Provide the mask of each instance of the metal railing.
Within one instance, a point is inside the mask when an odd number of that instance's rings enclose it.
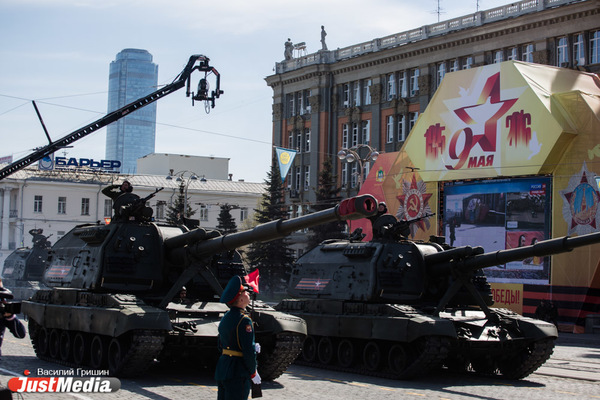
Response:
[[[544,10],[573,3],[583,2],[587,0],[526,0],[522,1],[440,22],[411,30],[398,33],[331,51],[321,51],[275,64],[276,75],[302,68],[309,65],[333,63],[361,55],[395,47],[464,29],[479,26]]]

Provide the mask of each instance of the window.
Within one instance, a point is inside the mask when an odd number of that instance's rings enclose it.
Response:
[[[352,162],[351,179],[351,188],[356,188],[357,184],[358,173],[357,169],[357,164],[355,161],[353,164]]]
[[[304,99],[302,95],[302,92],[297,92],[296,95],[297,114],[302,115],[304,114],[304,106],[303,101]]]
[[[288,147],[289,149],[293,149],[294,148],[293,139],[293,134],[290,130],[288,140]]]
[[[510,48],[508,51],[507,59],[510,60],[518,60],[517,49],[516,47],[512,47],[514,48]]]
[[[290,189],[292,188],[292,169],[290,169],[286,177],[287,184],[287,188]]]
[[[342,171],[341,175],[342,183],[342,187],[345,188],[348,182],[348,163],[344,162],[342,164]]]
[[[112,215],[112,200],[110,199],[105,199],[104,202],[104,217],[110,218]]]
[[[419,88],[418,77],[419,79],[419,69],[415,69],[411,71],[410,80],[410,96],[414,96],[418,94]]]
[[[302,135],[299,131],[297,134],[296,149],[298,153],[301,153],[302,151]]]
[[[165,218],[164,215],[165,208],[166,202],[164,201],[157,201],[156,208],[156,219],[161,220]]]
[[[345,107],[349,107],[350,105],[350,84],[344,84],[343,87],[343,106]]]
[[[560,67],[568,63],[568,44],[566,36],[558,39],[557,50],[556,55],[557,53],[557,61],[556,59],[557,64],[556,65]]]
[[[348,134],[349,136],[348,128],[348,124],[343,124],[342,129],[342,148],[348,148],[349,139]]]
[[[208,206],[204,204],[200,204],[199,210],[199,220],[202,221],[208,221]]]
[[[459,64],[459,60],[457,59],[450,61],[450,72],[454,72],[459,70],[460,69]]]
[[[358,125],[357,123],[353,123],[352,126],[352,146],[354,146],[358,145]]]
[[[307,164],[304,168],[304,190],[307,191],[309,190],[310,184],[310,166],[308,165]]]
[[[503,50],[496,50],[494,54],[494,59],[493,63],[500,63],[504,61],[504,57]]]
[[[360,106],[361,104],[360,84],[358,81],[353,83],[353,94],[352,99],[354,107],[355,106]]]
[[[288,94],[288,117],[293,116],[295,116],[295,108],[294,104],[295,102],[295,98],[294,94]]]
[[[397,123],[398,129],[398,141],[401,142],[405,141],[405,119],[404,115],[398,115],[398,125]]]
[[[386,78],[387,84],[387,100],[391,100],[396,97],[395,77],[393,73],[392,74],[388,74]]]
[[[35,195],[34,198],[34,212],[37,213],[41,213],[42,211],[43,196],[39,195]]]
[[[58,197],[58,214],[66,214],[66,197]]]
[[[88,198],[82,198],[81,209],[81,215],[90,215],[90,199]]]
[[[522,47],[522,51],[521,60],[527,62],[533,62],[533,44],[527,44],[523,46]]]
[[[473,62],[473,58],[469,56],[470,57],[466,57],[463,61],[463,64],[462,69],[470,69],[472,66]]]
[[[298,165],[296,168],[295,166],[296,174],[295,180],[295,184],[294,186],[296,191],[299,191],[300,187],[301,175],[301,169]]]
[[[240,210],[240,221],[243,221],[247,219],[248,217],[248,208],[246,207],[241,207]]]
[[[437,73],[437,86],[439,87],[446,73],[446,66],[445,62],[441,62],[443,63],[438,64]]]
[[[403,98],[408,97],[408,92],[406,75],[406,71],[400,71],[398,75],[398,82],[399,96]]]
[[[365,182],[370,170],[370,166],[371,166],[370,162],[365,162],[363,167],[363,171],[362,182]]]
[[[311,130],[307,128],[308,129],[305,129],[305,142],[304,151],[306,152],[310,152],[310,146]]]
[[[367,120],[362,122],[362,144],[369,144],[370,142],[370,120]]]
[[[578,34],[574,36],[573,51],[573,55],[574,65],[585,65],[585,56],[584,41],[583,34]]]
[[[592,32],[590,36],[590,62],[591,64],[595,64],[600,63],[600,30],[598,31]]]
[[[386,131],[387,143],[392,143],[393,141],[394,135],[394,131],[393,127],[394,123],[394,117],[393,115],[389,115],[388,117],[387,115]]]
[[[415,113],[409,113],[409,132],[410,132],[416,123],[418,118],[418,112],[413,112]]]
[[[372,84],[371,78],[363,81],[363,104],[366,105],[370,105],[371,103],[370,87]]]

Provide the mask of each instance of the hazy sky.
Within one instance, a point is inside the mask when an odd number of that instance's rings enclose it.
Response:
[[[257,182],[265,180],[271,159],[272,111],[272,91],[263,79],[274,73],[274,65],[284,59],[284,43],[289,36],[294,43],[306,42],[308,54],[320,50],[320,28],[323,24],[327,32],[326,44],[330,50],[340,48],[437,22],[438,2],[442,12],[440,19],[444,20],[475,12],[478,2],[480,11],[511,3],[504,0],[368,0],[307,0],[295,2],[276,0],[226,0],[222,1],[176,0],[0,0],[0,157],[12,154],[15,160],[24,156],[35,147],[46,145],[47,141],[30,100],[35,100],[52,138],[56,140],[106,114],[109,64],[123,48],[137,48],[149,50],[159,68],[159,84],[169,84],[181,71],[192,54],[205,54],[221,75],[221,86],[225,92],[208,116],[200,103],[193,106],[182,89],[157,102],[156,152],[230,158],[230,171],[235,179]],[[68,157],[105,159],[105,128],[75,143],[74,148],[66,149]],[[191,86],[196,86],[200,76],[197,72]]]

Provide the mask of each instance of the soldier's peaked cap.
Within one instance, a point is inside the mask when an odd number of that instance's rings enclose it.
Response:
[[[233,276],[230,280],[224,290],[220,298],[220,303],[226,303],[230,304],[237,298],[239,293],[244,290],[242,279],[240,276]]]

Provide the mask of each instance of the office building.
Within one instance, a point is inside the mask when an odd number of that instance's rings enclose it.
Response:
[[[121,161],[120,173],[135,174],[137,167],[137,159],[154,152],[155,148],[156,103],[152,103],[113,123],[107,127],[106,146],[106,159]],[[158,66],[152,62],[152,55],[145,50],[135,49],[125,49],[117,54],[115,61],[110,63],[108,112],[118,109],[129,103],[153,92],[157,89],[158,73]]]

